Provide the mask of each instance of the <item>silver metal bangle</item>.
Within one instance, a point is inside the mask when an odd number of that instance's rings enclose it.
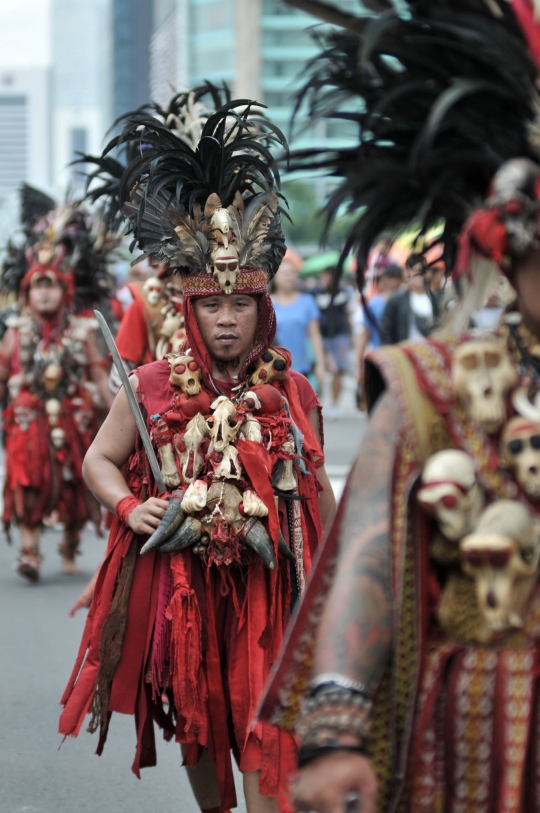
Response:
[[[309,685],[310,692],[314,692],[319,688],[326,685],[334,685],[339,688],[355,692],[369,699],[371,698],[371,693],[363,683],[338,673],[324,673],[314,677]]]

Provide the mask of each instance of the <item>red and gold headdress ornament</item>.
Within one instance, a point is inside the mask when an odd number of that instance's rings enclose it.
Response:
[[[182,115],[184,130],[172,130],[167,123],[143,111],[126,117],[123,131],[106,149],[127,145],[130,154],[137,156],[128,163],[120,184],[121,212],[129,219],[136,246],[146,255],[166,263],[171,273],[180,274],[188,341],[194,353],[201,352],[203,367],[209,366],[203,348],[198,351],[198,332],[191,308],[191,299],[202,296],[248,293],[259,298],[260,332],[253,355],[262,353],[275,336],[275,321],[272,306],[267,294],[267,285],[279,266],[286,249],[281,220],[278,168],[270,147],[287,148],[285,138],[277,128],[262,115],[263,105],[244,99],[223,101],[218,90],[209,85],[204,90],[211,98],[213,110],[204,106],[201,89],[185,96],[187,106],[197,97],[197,128],[185,126],[193,117]]]

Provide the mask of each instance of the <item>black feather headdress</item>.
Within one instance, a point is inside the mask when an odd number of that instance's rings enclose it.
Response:
[[[297,104],[307,103],[310,119],[329,119],[356,124],[359,141],[351,148],[339,150],[304,150],[293,155],[293,168],[322,171],[339,180],[325,207],[329,223],[345,210],[357,213],[342,255],[356,251],[361,285],[370,248],[381,233],[416,226],[420,237],[433,227],[441,227],[441,249],[448,270],[453,266],[456,239],[473,207],[483,203],[496,170],[506,161],[516,157],[537,158],[535,131],[539,102],[535,84],[537,70],[510,4],[504,0],[411,0],[399,3],[388,0],[364,0],[365,15],[356,17],[320,0],[284,0],[290,5],[311,13],[339,28],[318,36],[322,51],[308,66],[308,77]]]
[[[170,130],[180,139],[193,147],[197,144],[203,127],[209,115],[216,109],[230,100],[231,96],[228,86],[218,87],[208,82],[190,91],[174,94],[167,107],[151,102],[121,116],[112,124],[111,131],[141,118],[146,122],[150,116],[162,126]],[[73,163],[82,166],[81,174],[85,177],[85,199],[94,204],[98,203],[100,216],[109,232],[119,232],[125,225],[126,221],[120,210],[119,190],[126,168],[137,156],[138,147],[135,141],[125,140],[118,144],[119,139],[113,139],[102,156],[82,154]]]
[[[202,101],[192,93],[176,100],[185,102],[184,108],[177,103],[174,116],[152,115],[145,109],[125,117],[123,131],[109,143],[104,153],[105,158],[112,149],[127,149],[131,158],[123,174],[119,189],[120,210],[129,220],[135,243],[145,256],[152,255],[185,275],[202,274],[215,275],[223,291],[233,292],[235,275],[241,267],[262,269],[269,279],[276,272],[285,251],[285,243],[281,222],[278,167],[271,150],[275,146],[286,151],[286,141],[282,133],[262,115],[263,105],[247,100],[228,100],[203,116],[196,106]],[[204,86],[213,103],[223,101],[218,91],[214,93]],[[170,128],[176,121],[182,128]]]

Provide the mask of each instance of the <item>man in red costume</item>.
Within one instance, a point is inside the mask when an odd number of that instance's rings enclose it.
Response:
[[[81,469],[84,455],[97,431],[100,412],[112,401],[108,387],[108,365],[100,355],[96,341],[94,320],[70,315],[68,310],[73,290],[73,280],[69,271],[63,272],[56,265],[36,263],[23,277],[20,292],[22,304],[19,314],[9,318],[7,331],[0,342],[0,394],[2,399],[7,388],[9,392],[8,406],[4,414],[6,465],[3,520],[6,527],[14,520],[19,527],[21,542],[18,573],[33,581],[38,579],[41,559],[39,543],[43,520],[54,512],[65,526],[64,538],[60,546],[64,573],[78,572],[75,562],[81,530],[89,518],[100,526],[100,508],[83,483]]]
[[[75,558],[81,529],[89,518],[100,524],[100,509],[81,479],[82,460],[112,399],[107,387],[108,363],[101,355],[95,334],[96,322],[87,315],[93,306],[103,307],[110,296],[111,280],[108,269],[108,255],[115,242],[111,228],[96,229],[98,213],[94,213],[92,224],[83,209],[71,203],[56,206],[52,199],[32,187],[24,186],[21,191],[21,219],[26,240],[24,246],[10,241],[2,269],[1,288],[7,294],[18,298],[7,321],[0,351],[0,389],[9,393],[8,406],[4,414],[6,441],[6,472],[3,519],[7,530],[13,520],[19,525],[22,544],[18,572],[31,580],[38,580],[40,563],[39,540],[42,523],[50,515],[65,523],[65,535],[60,547],[65,573],[76,572]]]
[[[325,523],[334,511],[334,498],[324,467],[320,402],[306,379],[290,370],[290,353],[272,345],[277,327],[267,286],[285,251],[273,169],[261,144],[276,139],[270,124],[229,102],[206,122],[196,151],[158,129],[152,117],[138,118],[122,137],[145,144],[147,163],[126,170],[124,211],[135,226],[137,242],[144,251],[166,259],[172,272],[180,271],[187,341],[178,353],[135,370],[130,380],[140,402],[168,491],[160,495],[141,447],[124,390],[120,390],[110,413],[85,459],[86,480],[99,501],[116,514],[75,668],[63,698],[60,733],[76,736],[88,711],[92,712],[89,731],[100,729],[98,753],[102,752],[112,711],[135,714],[138,740],[133,772],[156,763],[153,720],[180,743],[198,803],[203,810],[225,811],[236,804],[230,751],[244,774],[244,787],[249,813],[275,810],[275,799],[286,791],[295,764],[296,740],[267,723],[253,723],[253,715],[265,680],[277,656],[295,595],[301,593]],[[199,163],[203,146],[210,150],[205,159],[215,170],[195,192],[189,167]],[[173,144],[179,158],[174,166],[167,162]],[[138,184],[148,184],[142,198]]]

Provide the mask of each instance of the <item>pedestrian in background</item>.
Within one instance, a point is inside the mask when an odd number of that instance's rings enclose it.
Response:
[[[292,368],[306,376],[314,373],[320,393],[324,384],[325,364],[323,343],[319,323],[320,312],[312,295],[298,290],[298,275],[302,260],[293,252],[288,250],[272,282],[271,295],[277,318],[277,332],[275,344],[284,347],[292,353]]]
[[[403,270],[398,264],[391,264],[387,266],[381,266],[379,273],[375,280],[379,293],[372,298],[364,309],[363,324],[358,335],[357,346],[358,378],[358,394],[357,403],[359,408],[363,408],[364,401],[363,397],[364,387],[364,361],[367,350],[376,348],[381,345],[380,330],[381,319],[389,298],[403,286],[404,276]]]
[[[407,259],[405,266],[405,277],[406,287],[392,295],[388,300],[381,318],[380,327],[380,336],[381,344],[395,344],[407,340],[421,340],[430,334],[434,328],[439,312],[437,300],[430,288],[431,276],[425,259],[421,254],[413,253]]]
[[[319,322],[323,342],[326,370],[332,375],[331,386],[331,393],[332,403],[327,415],[334,419],[339,417],[339,403],[342,387],[342,379],[349,366],[349,358],[351,347],[351,330],[348,311],[352,293],[341,282],[333,300],[331,292],[335,269],[331,267],[324,270],[320,276],[320,284],[311,292],[314,297],[320,313]]]

